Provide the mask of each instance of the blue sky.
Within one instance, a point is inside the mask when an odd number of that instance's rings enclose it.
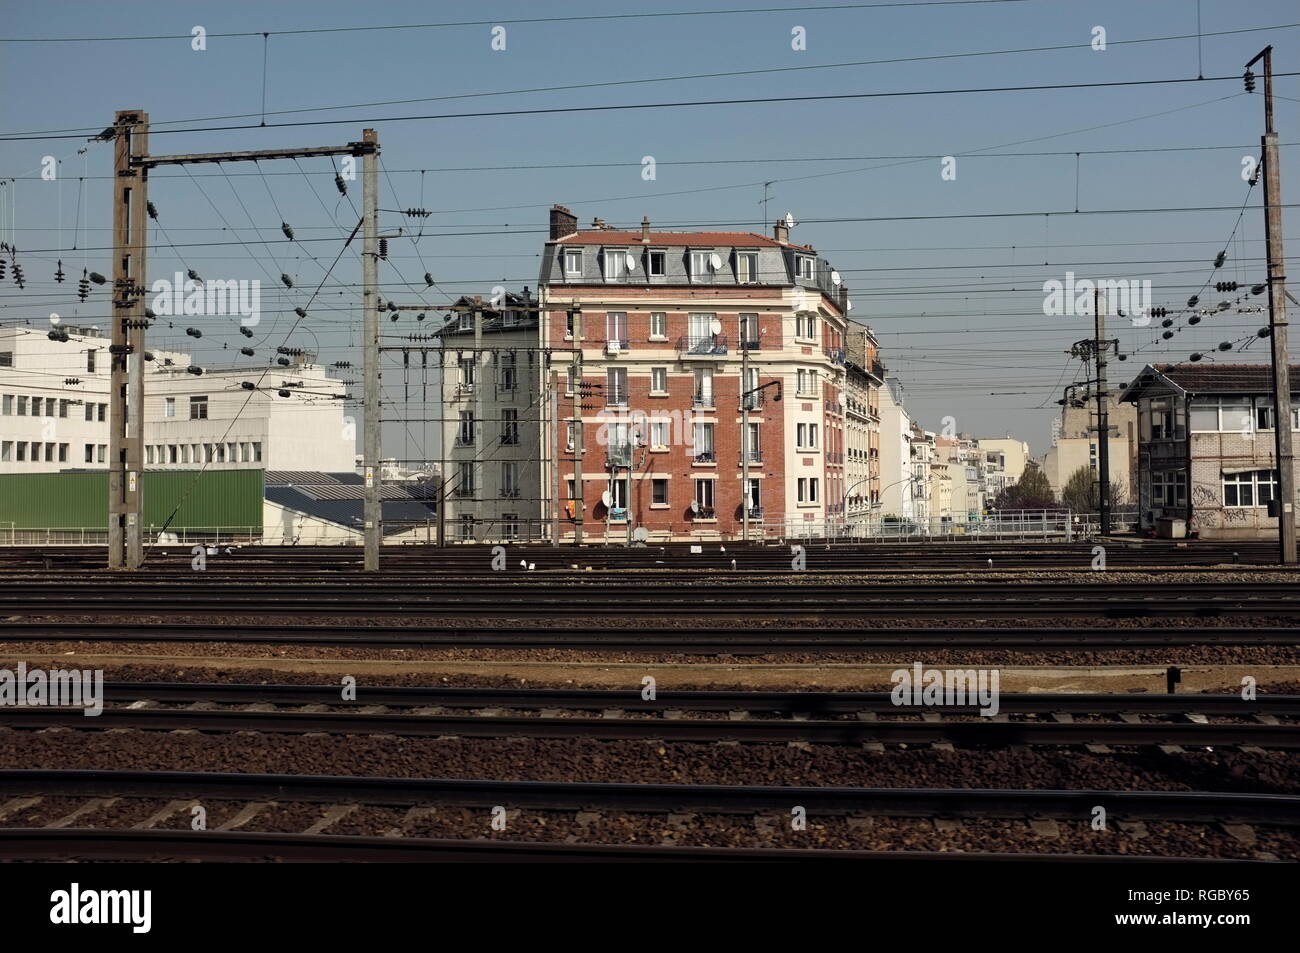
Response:
[[[584,223],[716,224],[761,230],[763,182],[770,181],[768,215],[795,214],[795,239],[815,245],[845,277],[854,294],[854,316],[876,330],[886,364],[905,384],[908,407],[932,430],[952,416],[958,429],[986,436],[1012,432],[1043,452],[1061,388],[1084,374],[1065,352],[1092,329],[1090,316],[1044,316],[1042,282],[1066,276],[1150,279],[1155,303],[1178,308],[1207,280],[1263,280],[1261,187],[1248,197],[1240,160],[1258,151],[1263,97],[1244,95],[1239,81],[399,121],[394,117],[620,104],[1235,76],[1254,53],[1271,42],[1278,72],[1300,71],[1300,13],[1284,0],[1200,0],[1200,39],[1128,44],[1119,41],[1198,33],[1196,0],[973,3],[817,11],[804,5],[710,0],[695,11],[787,6],[779,12],[525,23],[513,19],[692,10],[683,3],[291,3],[56,3],[6,0],[4,38],[187,35],[196,24],[213,34],[476,20],[473,25],[209,39],[200,53],[185,39],[0,44],[0,137],[35,134],[0,144],[0,178],[16,177],[8,187],[28,288],[0,285],[0,321],[106,322],[106,293],[79,305],[74,286],[83,266],[108,273],[107,254],[71,249],[108,239],[110,147],[45,133],[105,127],[119,108],[144,108],[155,124],[154,154],[333,144],[359,138],[365,124],[378,128],[383,152],[382,209],[430,208],[420,241],[396,240],[383,275],[386,295],[433,306],[458,294],[535,285],[547,206],[566,203]],[[287,270],[298,286],[273,308],[292,308],[319,283],[357,217],[335,190],[328,159],[158,172],[150,186],[165,232],[153,233],[151,279],[191,266],[207,277],[274,279]],[[264,318],[256,367],[276,344],[320,348],[323,361],[360,360],[355,348],[357,257],[350,249],[313,307],[310,330],[285,341],[290,319]],[[1157,328],[1111,322],[1131,360],[1112,366],[1119,381],[1145,361],[1174,360],[1249,336],[1267,316],[1232,309],[1162,342]],[[344,124],[159,134],[176,120],[233,116],[199,125],[255,125],[261,121],[265,46],[267,124],[345,118]],[[1300,77],[1280,77],[1275,120],[1284,143],[1300,140]],[[233,323],[205,332],[203,359],[224,362],[242,342]],[[1229,211],[1085,215],[1072,210],[1221,207]],[[266,246],[252,238],[278,239],[281,216],[312,244]],[[1283,147],[1284,198],[1297,195],[1295,147]],[[37,173],[46,154],[61,159],[59,182],[43,182]],[[1062,214],[993,218],[914,218],[1048,210]],[[159,328],[155,345],[195,343],[180,331]],[[692,79],[575,89],[557,87],[688,76]],[[952,58],[964,54],[1049,46],[1071,49]],[[957,156],[956,180],[943,181],[938,156]],[[56,286],[51,277],[58,257],[75,280]],[[506,50],[491,49],[493,23],[505,26]],[[1090,49],[1094,25],[1106,28],[1107,50]],[[73,233],[80,193],[88,242]],[[1227,264],[1216,273],[1210,263],[1232,235]],[[919,57],[942,57],[887,65],[831,65]],[[1224,360],[1266,360],[1257,345]],[[791,49],[795,26],[806,28],[807,50]],[[655,157],[656,179],[643,180],[640,160]],[[170,244],[233,241],[230,245],[175,249]],[[334,106],[327,112],[276,114],[280,110]],[[385,214],[386,231],[403,224],[401,215]],[[1227,36],[1209,34],[1258,27],[1278,28]],[[1059,155],[964,155],[978,151]],[[424,292],[426,269],[439,285]]]

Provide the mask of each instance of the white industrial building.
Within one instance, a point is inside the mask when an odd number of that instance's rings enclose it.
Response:
[[[289,366],[204,368],[202,375],[190,374],[191,355],[177,352],[151,351],[153,360],[145,362],[145,469],[266,469],[286,471],[352,471],[356,468],[355,421],[344,412],[344,384],[298,354]],[[67,340],[52,340],[43,329],[0,328],[0,473],[51,472],[68,469],[107,469],[109,464],[110,340],[94,328],[67,328]],[[244,381],[258,385],[256,391],[243,388]]]

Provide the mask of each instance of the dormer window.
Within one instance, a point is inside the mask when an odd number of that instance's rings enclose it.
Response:
[[[576,248],[571,249],[565,249],[563,254],[564,268],[565,277],[581,277],[583,272],[582,249]]]
[[[690,281],[695,282],[707,282],[712,280],[714,272],[712,261],[715,254],[711,251],[690,251]]]
[[[621,281],[626,279],[628,271],[628,255],[626,249],[622,248],[614,249],[608,248],[603,251],[604,269],[604,277],[606,281]]]
[[[648,252],[647,261],[647,272],[650,277],[664,277],[666,274],[666,252],[662,250],[653,250]]]
[[[758,252],[737,251],[736,256],[736,275],[738,284],[749,284],[758,282]]]
[[[796,256],[796,274],[798,278],[808,280],[813,280],[814,276],[814,259],[807,256]]]

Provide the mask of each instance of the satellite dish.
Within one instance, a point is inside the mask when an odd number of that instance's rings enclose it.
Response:
[[[835,286],[840,286],[842,279],[838,272],[833,270],[830,277],[832,281]]]
[[[847,303],[847,310],[850,311],[853,309],[853,303],[850,299]]]
[[[710,324],[710,330],[712,334],[716,335],[721,333],[722,328],[722,324],[720,320],[714,317]]]
[[[709,262],[712,270],[716,271],[721,269],[723,262],[719,255],[715,253],[711,255]]]
[[[635,271],[637,267],[637,261],[635,256],[629,253],[626,257],[626,264],[629,272]]]
[[[52,325],[57,325],[61,322],[61,317],[56,313],[50,313],[49,320]]]
[[[791,212],[787,212],[784,219],[785,226],[789,229],[794,227],[796,223]]]
[[[612,503],[612,498],[611,494],[607,491],[603,492],[601,497],[601,501],[606,507],[610,507]]]
[[[645,526],[634,528],[633,537],[634,541],[643,543],[647,541],[649,537],[649,531]]]

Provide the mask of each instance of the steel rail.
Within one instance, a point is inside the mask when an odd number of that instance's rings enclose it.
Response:
[[[793,805],[805,806],[810,816],[867,814],[896,817],[1022,818],[1026,817],[1089,818],[1099,803],[1116,819],[1247,823],[1286,826],[1300,826],[1300,795],[1232,792],[925,788],[878,788],[527,781],[442,778],[437,779],[273,774],[78,769],[0,769],[0,791],[9,796],[36,795],[90,797],[210,798],[214,799],[410,806],[432,804],[543,810],[611,809],[627,812],[753,813],[775,811],[787,815]]]
[[[708,627],[609,629],[584,623],[583,629],[520,625],[509,627],[307,625],[290,623],[281,625],[230,620],[227,624],[95,622],[0,622],[0,640],[15,642],[48,641],[82,641],[111,643],[235,643],[397,648],[559,648],[588,651],[617,650],[687,654],[762,654],[780,651],[823,653],[888,649],[1013,649],[1038,652],[1069,650],[1081,651],[1202,646],[1292,647],[1300,643],[1300,630],[1281,627],[1151,627],[1110,629],[1098,627],[922,627],[838,628],[778,627],[723,629]],[[225,615],[238,615],[228,606]]]
[[[405,737],[447,737],[612,740],[632,739],[708,743],[731,741],[746,743],[885,744],[950,744],[963,747],[1062,746],[1095,744],[1125,746],[1173,745],[1215,747],[1236,745],[1283,749],[1300,749],[1300,724],[1059,722],[998,721],[984,718],[968,721],[935,721],[648,719],[568,717],[473,716],[436,713],[409,714],[334,712],[104,708],[100,714],[90,717],[81,708],[37,707],[0,708],[0,726],[24,731],[55,727],[92,731],[120,728],[150,731],[257,732],[272,734],[388,734]],[[917,707],[901,711],[916,714],[934,709]]]

